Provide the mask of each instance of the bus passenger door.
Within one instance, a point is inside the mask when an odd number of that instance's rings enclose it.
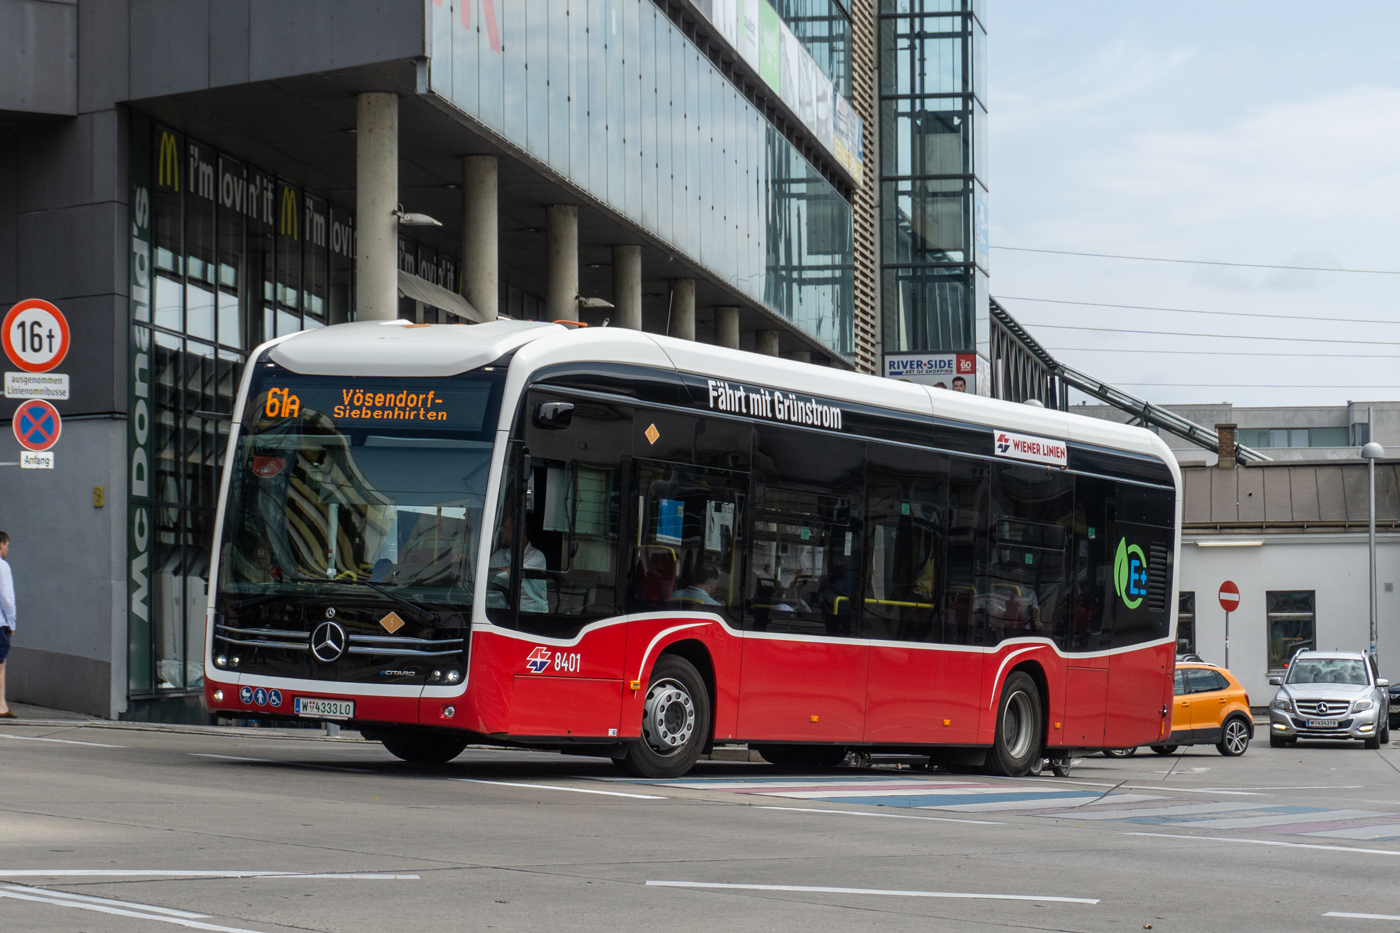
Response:
[[[868,650],[857,629],[862,561],[861,550],[865,470],[864,443],[824,433],[779,425],[759,424],[754,427],[753,488],[745,600],[746,605],[738,732],[744,739],[825,742],[860,742],[864,731]]]
[[[956,647],[971,627],[964,616],[972,610],[972,555],[985,494],[974,470],[959,469],[959,487],[949,503],[949,456],[932,451],[870,443],[867,454],[867,490],[865,599],[861,622],[861,636],[871,641],[864,740],[868,743],[955,744],[975,743],[979,727],[982,653]],[[950,514],[962,514],[950,545]]]

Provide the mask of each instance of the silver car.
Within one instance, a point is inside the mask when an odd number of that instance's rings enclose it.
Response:
[[[1388,705],[1388,681],[1379,677],[1374,656],[1363,652],[1324,652],[1303,650],[1294,655],[1284,676],[1270,678],[1270,684],[1281,686],[1270,705],[1270,746],[1277,748],[1292,744],[1299,739],[1363,740],[1367,748],[1376,749],[1389,742]]]

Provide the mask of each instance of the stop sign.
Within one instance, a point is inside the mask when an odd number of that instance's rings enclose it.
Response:
[[[1228,580],[1222,583],[1218,595],[1219,602],[1223,610],[1228,613],[1235,611],[1239,605],[1240,595],[1237,585],[1232,581]]]

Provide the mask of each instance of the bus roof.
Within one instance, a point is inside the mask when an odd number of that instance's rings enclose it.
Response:
[[[1167,444],[1150,431],[1099,419],[776,358],[622,328],[570,328],[556,324],[499,320],[475,325],[419,325],[404,321],[357,322],[301,332],[275,341],[266,348],[273,362],[303,374],[367,376],[448,376],[475,369],[514,351],[507,383],[507,395],[524,389],[532,373],[542,367],[571,362],[592,362],[640,365],[823,397],[1142,454],[1166,462],[1179,490],[1181,473]]]

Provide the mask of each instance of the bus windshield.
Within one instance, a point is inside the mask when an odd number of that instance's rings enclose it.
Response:
[[[227,595],[344,592],[346,587],[389,588],[406,598],[465,605],[471,603],[474,553],[478,542],[501,384],[494,375],[475,374],[446,378],[388,378],[303,376],[263,363],[254,377],[230,478],[221,557],[220,587]]]

